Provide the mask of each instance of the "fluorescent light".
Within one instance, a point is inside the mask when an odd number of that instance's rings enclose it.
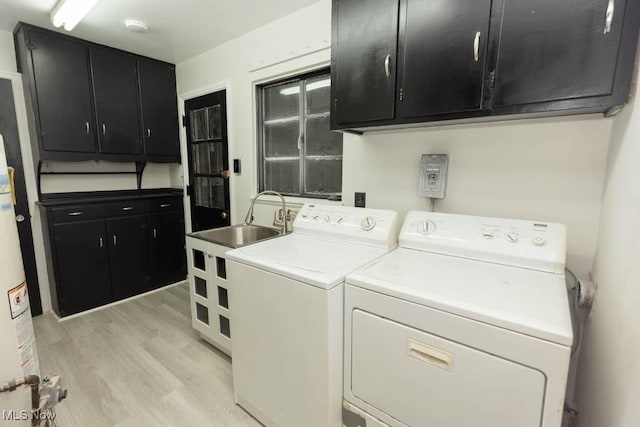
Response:
[[[330,79],[328,78],[323,80],[315,81],[306,85],[306,91],[310,91],[322,88],[329,87],[330,85]],[[279,91],[281,95],[290,95],[299,93],[299,86],[294,86],[292,87],[284,88]]]
[[[59,27],[64,26],[64,30],[71,31],[86,14],[94,7],[98,0],[60,0],[51,13],[51,21],[55,27]]]

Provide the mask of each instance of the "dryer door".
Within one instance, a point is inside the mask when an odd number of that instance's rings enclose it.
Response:
[[[468,427],[540,427],[545,384],[545,377],[541,372],[501,358],[356,309],[352,315],[352,391],[355,396],[406,425],[415,426]]]

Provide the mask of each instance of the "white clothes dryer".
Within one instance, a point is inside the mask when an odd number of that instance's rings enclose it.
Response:
[[[289,235],[227,252],[228,264],[229,299],[232,307],[233,343],[233,380],[235,401],[266,426],[293,427],[339,427],[342,423],[342,397],[344,279],[347,273],[369,264],[397,246],[397,215],[394,211],[308,204],[299,211],[293,225],[293,232]]]
[[[422,212],[409,212],[401,231],[398,248],[372,264],[347,276],[345,290],[345,338],[343,424],[348,427],[410,426],[465,427],[559,427],[562,419],[566,383],[573,336],[564,274],[566,239],[566,228],[559,224]]]

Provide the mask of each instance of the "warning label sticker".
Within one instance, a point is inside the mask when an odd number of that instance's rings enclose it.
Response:
[[[19,316],[25,311],[29,308],[29,304],[28,293],[27,289],[26,282],[25,282],[8,291],[9,302],[10,304],[11,318],[14,319]]]

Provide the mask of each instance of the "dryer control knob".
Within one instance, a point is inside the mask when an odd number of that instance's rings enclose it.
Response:
[[[361,229],[365,231],[367,231],[371,230],[375,227],[376,223],[375,219],[372,217],[368,216],[364,218],[363,218],[361,222]]]
[[[324,221],[326,222],[330,222],[331,219],[329,215],[325,215],[324,217]]]
[[[542,236],[534,236],[532,239],[532,243],[537,246],[542,246],[546,243],[546,239]]]
[[[336,222],[339,224],[342,224],[344,222],[344,218],[340,217],[339,217]]]
[[[508,232],[506,236],[506,240],[511,243],[516,243],[519,239],[519,234],[516,232]]]
[[[426,235],[431,234],[436,231],[436,224],[432,221],[428,220],[418,225],[418,228],[419,232]]]

